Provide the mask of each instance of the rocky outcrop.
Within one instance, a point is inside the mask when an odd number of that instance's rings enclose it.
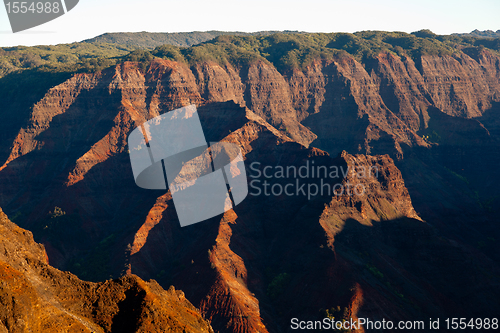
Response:
[[[327,233],[330,247],[334,245],[335,235],[342,230],[347,220],[355,220],[363,225],[372,226],[374,222],[378,222],[386,220],[394,220],[405,217],[421,220],[412,206],[411,199],[401,174],[389,156],[350,155],[344,151],[338,158],[345,164],[346,176],[336,190],[337,194],[325,208],[320,218],[320,222]]]
[[[44,247],[34,241],[30,232],[20,228],[10,221],[0,209],[1,250],[0,257],[0,300],[2,307],[0,314],[0,332],[25,332],[29,331],[44,332],[157,332],[161,331],[184,332],[213,332],[210,326],[203,318],[195,307],[185,299],[183,292],[177,291],[172,287],[166,292],[154,281],[146,282],[134,275],[98,283],[85,282],[68,272],[62,272],[48,265]]]

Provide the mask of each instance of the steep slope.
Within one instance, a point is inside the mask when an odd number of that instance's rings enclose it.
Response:
[[[198,310],[187,301],[181,291],[177,291],[172,287],[166,292],[154,281],[146,282],[134,275],[130,275],[119,279],[96,283],[82,281],[72,274],[55,269],[47,264],[47,256],[42,245],[35,243],[30,232],[18,227],[0,210],[1,247],[0,260],[0,302],[2,306],[0,314],[0,332],[25,332],[29,331],[44,332],[155,332],[163,331],[180,332],[213,332],[210,326],[201,316]]]
[[[399,172],[388,156],[378,157],[351,156],[346,153],[334,160],[318,149],[306,149],[295,143],[283,142],[273,148],[245,151],[245,159],[253,168],[271,166],[275,168],[291,166],[298,168],[314,163],[318,166],[336,167],[345,171],[371,168],[373,174],[360,177],[350,171],[347,177],[299,179],[307,187],[313,184],[319,186],[323,180],[330,185],[343,184],[346,191],[343,195],[312,195],[311,199],[299,193],[290,196],[282,195],[257,196],[251,195],[233,211],[194,227],[179,228],[170,195],[165,195],[158,199],[136,237],[130,259],[130,271],[145,277],[154,276],[162,283],[177,283],[186,288],[188,298],[200,306],[216,330],[240,332],[273,331],[282,329],[292,317],[309,316],[315,318],[321,314],[320,310],[339,304],[350,309],[350,315],[356,315],[362,301],[363,288],[359,284],[354,292],[344,289],[355,285],[359,274],[351,272],[349,260],[336,256],[334,236],[342,230],[347,220],[358,217],[360,223],[372,225],[375,221],[405,217],[417,218]],[[268,180],[272,186],[294,184],[296,179],[257,177],[255,169],[250,178],[261,181]],[[354,189],[361,182],[367,193],[359,197],[353,194]],[[265,138],[260,135],[250,146],[261,146]],[[233,135],[240,137],[239,129],[223,140],[231,141]],[[347,194],[347,183],[351,184],[351,193]],[[260,186],[255,182],[252,189]]]

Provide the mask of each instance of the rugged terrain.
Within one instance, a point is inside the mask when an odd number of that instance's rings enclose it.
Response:
[[[384,44],[393,41],[393,50],[373,47],[371,55],[357,53],[354,43],[373,43],[378,35],[355,36],[347,35],[276,35],[264,37],[223,37],[184,51],[167,46],[102,70],[68,75],[35,72],[43,78],[37,88],[29,90],[35,70],[9,74],[0,81],[16,77],[22,90],[3,97],[1,132],[0,204],[14,222],[32,231],[36,240],[44,244],[51,265],[100,284],[77,282],[89,286],[123,284],[120,294],[134,288],[164,294],[154,281],[146,283],[130,274],[157,281],[165,289],[174,284],[211,324],[216,332],[286,332],[293,317],[304,319],[366,317],[376,320],[427,320],[431,317],[492,317],[500,311],[498,228],[500,143],[499,139],[500,57],[494,48],[457,44],[453,48],[424,31],[422,37],[386,35]],[[129,161],[127,135],[146,120],[189,103],[197,105],[207,141],[235,142],[242,150],[250,182],[261,179],[250,165],[278,167],[313,165],[355,171],[330,177],[312,176],[299,181],[321,187],[323,181],[346,188],[360,185],[364,193],[317,193],[313,195],[251,195],[224,215],[181,229],[169,192],[142,190],[135,185]],[[318,56],[307,61],[299,56],[311,40],[320,46]],[[404,43],[410,42],[441,46],[434,54]],[[272,177],[269,182],[283,186],[297,179]],[[96,282],[121,277],[113,282]],[[372,170],[365,175],[358,170]]]
[[[69,272],[62,272],[48,265],[44,247],[34,241],[31,232],[20,228],[13,223],[0,211],[1,248],[0,259],[0,301],[2,305],[0,313],[0,332],[163,332],[214,332],[195,307],[185,299],[183,292],[177,291],[172,287],[166,292],[154,281],[146,282],[133,274],[118,279],[95,283],[82,281]]]

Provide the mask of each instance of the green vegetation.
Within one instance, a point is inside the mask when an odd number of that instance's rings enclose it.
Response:
[[[382,52],[390,52],[400,56],[413,58],[418,63],[421,55],[452,55],[462,50],[472,53],[487,47],[495,52],[500,51],[500,39],[483,39],[474,37],[446,36],[436,35],[427,29],[410,34],[399,32],[364,31],[353,34],[345,33],[276,34],[263,36],[233,36],[227,35],[219,36],[210,41],[188,48],[182,48],[171,46],[161,46],[152,51],[153,55],[178,61],[183,61],[191,64],[203,61],[212,61],[220,63],[229,62],[236,66],[259,59],[271,63],[281,72],[296,68],[303,68],[316,59],[330,59],[350,55],[362,62],[368,62]]]
[[[111,250],[115,245],[117,238],[115,234],[111,234],[103,239],[91,250],[85,255],[72,260],[67,266],[71,272],[85,280],[94,281],[100,281],[114,277],[110,275],[111,269],[109,264],[111,260]]]
[[[155,58],[149,51],[145,50],[136,50],[123,57],[122,59],[123,61],[127,61],[138,62],[140,67],[144,73],[146,70],[150,65],[152,60]]]
[[[155,57],[159,57],[160,58],[173,60],[179,62],[184,62],[186,61],[184,57],[181,52],[181,48],[166,44],[158,47],[153,50],[152,53]]]
[[[457,173],[450,169],[445,167],[445,169],[451,173],[453,175],[468,185],[470,184],[467,178]]]
[[[194,32],[162,33],[140,32],[132,32],[106,33],[83,42],[95,44],[96,43],[109,43],[122,45],[129,48],[141,48],[151,50],[158,46],[165,44],[182,47],[188,47],[202,43],[211,40],[216,37],[224,35],[251,36],[276,34],[279,31],[265,31],[252,33],[240,32],[212,31],[206,31],[202,32],[196,31]],[[278,33],[291,34],[298,34],[298,31],[284,31]]]
[[[478,241],[477,244],[477,248],[481,249],[486,248],[490,246],[494,247],[496,243],[496,239],[492,237],[488,237],[484,240]]]
[[[73,43],[71,44],[65,44],[42,46],[35,46],[31,47],[21,46],[0,48],[0,77],[4,76],[8,73],[21,70],[36,68],[40,70],[62,72],[73,72],[100,69],[111,66],[117,62],[119,58],[126,55],[135,49],[124,47],[120,45],[106,44]]]
[[[284,291],[290,281],[290,275],[287,273],[281,273],[275,277],[268,286],[267,290],[267,294],[271,299],[275,299],[281,295]]]
[[[366,264],[365,267],[375,276],[380,279],[384,278],[384,274],[376,267],[372,265],[368,264]]]
[[[500,38],[500,30],[495,31],[497,32],[490,30],[480,31],[476,29],[470,33],[454,34],[452,35],[467,36],[477,37],[488,38]]]
[[[18,224],[22,217],[23,217],[23,213],[21,211],[17,211],[12,217],[9,217],[10,220],[15,223]]]
[[[441,136],[434,130],[431,131],[433,132],[427,131],[426,130],[427,134],[422,135],[422,138],[426,141],[430,143],[440,143],[441,141]]]
[[[500,39],[453,35],[437,35],[428,30],[422,30],[410,34],[402,32],[365,31],[353,33],[299,33],[295,32],[275,33],[259,33],[255,34],[210,32],[202,33],[173,34],[174,39],[170,39],[161,34],[138,33],[132,36],[125,34],[106,34],[86,42],[46,46],[0,48],[0,78],[11,72],[35,68],[41,71],[62,72],[81,72],[98,71],[125,60],[136,61],[144,64],[139,67],[144,70],[155,57],[183,62],[192,65],[199,62],[211,61],[222,64],[229,62],[235,66],[240,66],[259,60],[271,63],[282,73],[295,68],[304,68],[309,65],[316,59],[331,59],[344,57],[350,55],[359,61],[368,64],[381,52],[389,52],[405,58],[412,58],[419,65],[421,55],[453,55],[461,50],[475,58],[482,49],[486,48],[500,53]],[[156,41],[152,44],[145,42],[144,50],[137,49],[141,39]],[[191,35],[194,39],[189,42],[181,43],[174,38],[184,38]],[[191,45],[202,40],[206,40],[202,43],[188,47],[170,45]],[[168,43],[152,49],[151,45],[157,45],[161,42]],[[203,39],[216,36],[211,40]],[[132,38],[135,42],[129,43]],[[101,43],[107,41],[113,43]]]
[[[73,249],[56,245],[57,241],[63,238],[70,239],[74,246],[80,248],[85,248],[85,241],[81,236],[83,233],[83,221],[78,211],[66,212],[61,208],[56,205],[53,210],[49,211],[45,218],[38,224],[33,227],[33,233],[36,241],[42,243],[46,242],[54,244],[55,249],[61,253],[65,253]],[[87,249],[83,254],[70,260],[64,268],[77,275],[84,280],[97,281],[101,281],[110,278],[110,273],[111,269],[109,264],[111,260],[111,250],[116,244],[117,238],[116,234],[112,233],[104,237],[92,247]]]
[[[376,267],[373,265],[369,264],[365,264],[365,268],[367,268],[370,272],[373,275],[380,280],[387,286],[388,290],[399,298],[404,301],[408,301],[403,294],[398,291],[391,283],[387,278],[387,276],[384,280],[385,275]]]
[[[158,279],[156,280],[163,278],[165,275],[166,277],[166,272],[165,270],[161,270],[157,275],[156,273],[155,279]]]
[[[495,204],[493,203],[498,200],[498,196],[494,196],[487,199],[485,199],[482,203],[483,208],[487,211],[491,213],[494,212]]]
[[[82,226],[82,221],[77,212],[67,213],[60,208],[56,206],[53,211],[48,212],[45,218],[40,223],[33,227],[33,232],[37,237],[36,242],[43,242],[47,241],[52,243],[55,240],[63,238],[74,240],[74,244],[81,242]],[[56,248],[61,252],[67,251],[66,249],[60,248]]]

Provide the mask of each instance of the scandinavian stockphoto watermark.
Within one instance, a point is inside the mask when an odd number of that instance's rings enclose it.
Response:
[[[48,22],[65,14],[74,8],[78,4],[79,0],[46,0],[18,1],[4,0],[4,3],[10,23],[13,33],[23,31]]]
[[[366,185],[358,181],[351,183],[351,179],[356,179],[378,178],[378,166],[372,166],[367,167],[362,165],[353,167],[347,165],[343,166],[332,165],[328,166],[324,165],[315,165],[314,160],[307,160],[305,165],[297,166],[293,165],[287,166],[282,166],[278,165],[274,166],[268,165],[263,166],[261,162],[254,162],[250,164],[250,180],[249,184],[251,196],[305,196],[309,200],[317,195],[338,196],[352,196],[354,195],[361,196],[366,193]],[[346,178],[345,182],[338,181]]]
[[[181,227],[200,222],[228,211],[244,200],[248,193],[246,172],[240,148],[235,144],[224,142],[215,142],[207,143],[195,105],[191,105],[165,113],[146,122],[130,133],[128,143],[133,174],[136,184],[142,188],[149,189],[170,190]]]

